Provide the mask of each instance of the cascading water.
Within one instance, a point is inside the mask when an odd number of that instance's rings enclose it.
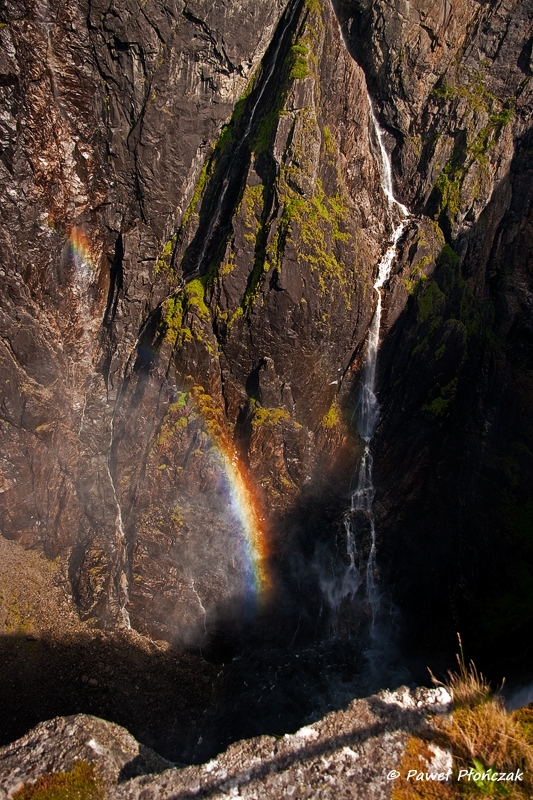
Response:
[[[128,581],[126,573],[126,557],[125,555],[127,543],[123,522],[122,511],[117,492],[111,466],[111,455],[114,443],[114,419],[116,407],[111,420],[110,431],[110,440],[108,450],[106,457],[106,468],[111,487],[116,509],[117,547],[120,553],[119,582],[118,594],[119,596],[119,614],[118,625],[131,630],[130,618],[126,608],[129,598],[129,590]]]
[[[374,113],[370,97],[368,97],[370,116],[377,147],[374,153],[379,168],[382,188],[388,202],[388,215],[390,221],[394,226],[390,244],[380,262],[374,289],[377,294],[376,307],[368,333],[366,357],[364,364],[360,397],[357,412],[357,430],[365,445],[359,466],[356,488],[351,496],[351,508],[345,520],[345,525],[347,532],[347,551],[351,569],[355,536],[353,528],[353,519],[358,514],[363,514],[368,522],[370,534],[370,548],[365,571],[365,588],[366,598],[371,614],[371,632],[373,632],[380,603],[380,596],[377,578],[376,547],[376,532],[373,511],[374,492],[373,477],[373,460],[371,444],[379,419],[380,407],[375,393],[376,371],[382,310],[382,288],[389,277],[398,242],[408,222],[409,214],[408,209],[394,197],[392,182],[391,162],[383,142],[383,135]]]

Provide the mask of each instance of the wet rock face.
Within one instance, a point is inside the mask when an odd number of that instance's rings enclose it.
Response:
[[[502,632],[529,596],[529,565],[517,582],[516,555],[530,565],[531,451],[531,263],[531,3],[397,3],[394,2],[299,2],[72,5],[9,4],[0,27],[1,156],[0,449],[0,523],[3,535],[63,560],[79,611],[95,624],[132,626],[167,640],[197,645],[237,616],[243,628],[258,596],[289,598],[296,564],[307,583],[293,594],[311,596],[315,540],[334,541],[342,527],[359,446],[351,425],[364,340],[372,313],[374,272],[390,230],[369,124],[366,82],[392,154],[397,196],[418,215],[407,228],[384,303],[384,334],[379,366],[382,415],[374,450],[377,522],[382,576],[394,582],[397,601],[417,631],[425,627],[424,609],[440,610],[444,626],[467,625],[473,597],[482,603],[495,582],[502,588],[491,620]],[[503,577],[478,566],[486,553],[493,564],[504,540]]]
[[[288,545],[288,514],[297,519],[302,494],[317,497],[335,482],[338,507],[344,509],[354,456],[343,411],[354,351],[364,338],[372,308],[371,277],[387,227],[369,135],[364,77],[343,46],[334,15],[328,5],[268,3],[102,6],[12,5],[6,8],[1,35],[2,149],[2,341],[0,516],[3,535],[63,559],[81,615],[99,624],[132,624],[158,635],[187,642],[203,637],[210,614],[225,617],[255,592],[247,558],[247,523],[239,518],[251,502],[262,521],[263,550],[282,554]]]
[[[302,489],[319,494],[337,468],[338,450],[347,436],[338,391],[358,343],[363,339],[371,310],[370,267],[378,253],[369,228],[371,223],[384,230],[384,219],[370,207],[369,185],[379,193],[379,180],[370,150],[367,116],[357,120],[352,110],[364,107],[365,91],[361,74],[343,49],[331,12],[294,8],[274,38],[257,83],[233,116],[207,163],[201,194],[194,197],[185,226],[175,245],[174,264],[180,264],[188,283],[163,304],[157,327],[147,335],[146,347],[158,358],[128,373],[127,396],[117,417],[117,430],[124,425],[116,460],[126,462],[129,447],[139,447],[139,419],[156,407],[160,417],[147,426],[146,451],[127,465],[129,491],[137,494],[130,525],[135,532],[133,571],[140,579],[131,587],[130,606],[139,621],[184,635],[184,608],[191,608],[192,637],[206,624],[205,608],[229,614],[246,589],[241,573],[242,555],[234,536],[235,520],[224,510],[235,479],[225,473],[224,459],[236,460],[254,487],[245,503],[255,504],[266,521],[264,536],[271,551],[284,552],[288,530],[283,517],[298,504]],[[146,553],[157,546],[158,570],[184,576],[181,582],[157,586]],[[331,87],[342,87],[351,100],[346,113],[336,106]],[[342,464],[344,482],[350,476],[353,459]],[[343,164],[349,163],[356,178],[346,180]],[[198,530],[207,531],[199,547]],[[155,601],[147,606],[147,592]]]
[[[155,267],[165,224],[174,229],[195,183],[205,150],[260,60],[279,17],[280,5],[266,4],[219,11],[173,7],[145,9],[118,7],[74,6],[68,9],[10,4],[2,24],[2,90],[5,110],[2,120],[2,406],[2,533],[67,560],[79,602],[88,615],[116,617],[124,598],[124,539],[108,457],[114,401],[120,388],[120,373],[146,317],[170,291],[164,279],[156,280]],[[138,158],[139,149],[150,152],[150,158]],[[159,121],[147,124],[151,114]]]

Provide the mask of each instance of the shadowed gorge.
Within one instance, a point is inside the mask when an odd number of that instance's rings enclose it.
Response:
[[[9,697],[0,744],[6,744],[45,718],[89,712],[124,726],[145,746],[178,763],[201,763],[243,737],[292,733],[374,690],[428,682],[427,665],[441,676],[453,664],[457,630],[469,655],[491,679],[530,684],[533,601],[533,468],[532,85],[533,2],[400,2],[396,0],[151,1],[12,1],[0,9],[0,531],[5,554],[0,599],[1,694]],[[41,597],[62,593],[55,613]]]

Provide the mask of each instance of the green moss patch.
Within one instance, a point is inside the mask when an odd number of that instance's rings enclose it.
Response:
[[[183,300],[180,294],[167,299],[164,303],[162,309],[161,333],[172,345],[176,344],[179,336],[183,328]]]
[[[171,262],[173,251],[177,241],[177,235],[167,241],[164,245],[157,259],[155,269],[155,273],[167,273],[171,271]]]
[[[436,219],[445,214],[452,220],[458,215],[461,206],[464,178],[476,162],[481,167],[488,163],[490,150],[496,145],[504,128],[512,122],[517,97],[513,95],[503,101],[499,99],[486,88],[485,64],[481,63],[480,69],[468,71],[464,68],[457,68],[452,75],[433,90],[434,97],[458,108],[465,100],[468,105],[464,120],[464,129],[458,131],[453,152],[436,181],[433,196],[436,203]],[[488,115],[487,123],[479,128],[478,118]]]
[[[321,421],[321,427],[328,429],[332,429],[339,423],[340,419],[339,410],[337,404],[334,402],[330,408],[323,417]]]
[[[252,418],[252,426],[271,425],[276,425],[281,421],[290,419],[290,414],[285,410],[281,408],[268,408],[256,407],[254,410],[254,414]]]
[[[100,800],[104,795],[104,790],[95,775],[94,766],[84,761],[78,761],[70,772],[52,772],[42,775],[32,784],[27,784],[14,794],[15,800]]]

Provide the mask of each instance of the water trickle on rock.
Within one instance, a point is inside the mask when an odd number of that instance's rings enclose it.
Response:
[[[109,480],[116,509],[116,519],[115,523],[117,536],[116,545],[118,553],[117,585],[116,587],[118,608],[117,627],[131,630],[131,621],[126,607],[129,601],[129,586],[127,574],[127,539],[124,527],[122,510],[115,480],[112,462],[112,454],[114,446],[115,430],[115,416],[120,395],[119,392],[110,422],[110,438],[106,458],[106,471]]]
[[[231,184],[231,171],[234,164],[238,162],[240,152],[248,141],[256,120],[256,113],[259,108],[266,90],[270,85],[278,64],[278,56],[293,22],[298,8],[300,8],[300,4],[295,0],[289,13],[284,27],[271,55],[269,68],[266,74],[262,75],[259,83],[260,87],[254,102],[250,109],[249,116],[245,131],[236,148],[223,180],[216,207],[209,224],[203,240],[203,244],[197,259],[197,266],[194,274],[201,274],[207,252],[213,242],[215,234],[219,227],[225,206],[226,197]]]

